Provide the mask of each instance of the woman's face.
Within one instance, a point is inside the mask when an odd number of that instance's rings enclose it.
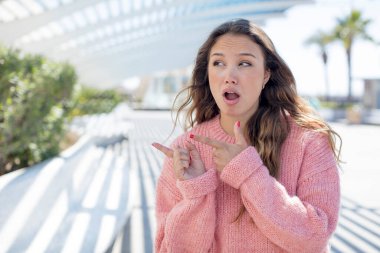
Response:
[[[265,64],[264,55],[259,45],[254,42],[247,36],[243,35],[225,34],[219,38],[211,49],[208,66],[209,85],[213,96],[220,110],[222,118],[228,117],[237,120],[248,120],[258,108],[260,94],[266,82],[269,80],[270,72],[265,69]]]

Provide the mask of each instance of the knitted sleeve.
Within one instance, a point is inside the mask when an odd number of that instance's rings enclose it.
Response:
[[[177,180],[174,175],[172,159],[165,159],[164,166],[157,184],[156,199],[156,207],[157,231],[155,241],[155,252],[208,252],[211,248],[214,237],[215,226],[216,222],[215,205],[215,191],[217,187],[217,177],[215,169],[209,169],[202,175],[196,178],[189,180]]]
[[[303,158],[301,166],[301,174],[298,180],[296,196],[290,196],[284,186],[269,174],[268,170],[263,164],[257,152],[254,147],[249,147],[231,161],[222,172],[221,179],[235,188],[240,189],[243,203],[256,225],[267,238],[288,252],[321,252],[326,248],[329,239],[336,227],[338,218],[340,195],[339,176],[336,163],[326,138],[318,134],[311,134],[304,142]]]

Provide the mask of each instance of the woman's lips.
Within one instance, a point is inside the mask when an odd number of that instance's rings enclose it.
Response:
[[[229,105],[233,105],[239,102],[240,95],[234,92],[231,91],[227,91],[223,93],[223,99],[225,103]]]

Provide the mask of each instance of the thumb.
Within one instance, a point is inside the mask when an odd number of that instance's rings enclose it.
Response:
[[[200,160],[201,158],[201,157],[197,149],[194,144],[188,141],[185,142],[185,147],[189,150],[190,156],[193,160]]]
[[[244,145],[244,146],[248,145],[243,133],[242,129],[240,125],[240,121],[237,121],[234,125],[234,133],[236,141],[236,144]]]

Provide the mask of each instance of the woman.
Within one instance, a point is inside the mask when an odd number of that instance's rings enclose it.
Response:
[[[191,130],[176,139],[170,148],[157,143],[152,144],[166,155],[164,166],[157,185],[157,201],[156,205],[157,229],[155,250],[161,252],[328,252],[328,241],[337,225],[340,197],[339,176],[337,166],[339,155],[335,147],[335,137],[340,137],[324,122],[315,116],[303,100],[297,95],[294,78],[289,68],[277,53],[269,37],[258,27],[246,20],[240,19],[222,24],[213,31],[198,52],[191,82],[188,88],[188,97],[179,109],[179,113],[187,108],[187,119]]]

